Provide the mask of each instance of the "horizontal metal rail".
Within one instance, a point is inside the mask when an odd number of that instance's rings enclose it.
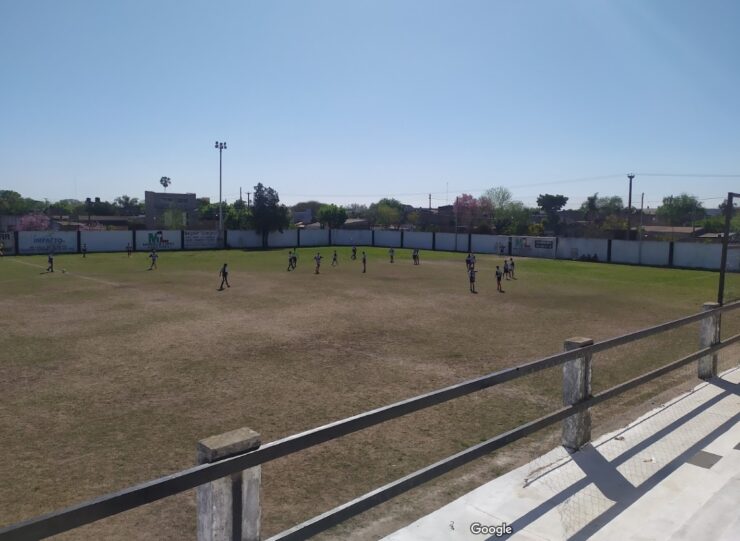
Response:
[[[0,529],[0,541],[13,540],[39,539],[64,532],[125,511],[165,498],[226,476],[399,417],[417,411],[555,366],[585,355],[609,349],[698,321],[715,314],[740,308],[740,300],[709,311],[702,312],[604,341],[579,349],[563,352],[521,365],[503,370],[340,420],[269,443],[256,450],[216,462],[197,466],[96,498],[73,506]],[[714,346],[701,352],[709,352],[721,349]]]
[[[266,541],[291,541],[304,539],[322,532],[411,489],[447,473],[452,470],[514,442],[583,410],[589,408],[693,362],[703,357],[740,341],[740,333],[719,344],[700,350],[676,361],[597,394],[577,404],[565,407],[492,438],[399,479],[271,537]]]

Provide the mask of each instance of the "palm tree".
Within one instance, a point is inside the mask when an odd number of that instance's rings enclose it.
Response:
[[[171,183],[171,179],[168,177],[163,176],[160,180],[160,184],[164,187],[165,193],[167,188]]]

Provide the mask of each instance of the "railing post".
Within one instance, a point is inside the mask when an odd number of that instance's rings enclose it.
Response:
[[[700,335],[700,348],[705,348],[720,343],[721,313],[714,313],[701,320]],[[717,375],[717,364],[718,354],[716,353],[701,358],[698,363],[698,377],[702,379],[709,379]],[[703,311],[710,311],[720,307],[720,303],[708,302],[703,305]]]
[[[197,487],[197,541],[259,541],[261,512],[260,497],[261,465],[245,470]],[[242,428],[227,433],[207,438],[197,443],[197,464],[213,463],[225,458],[257,449],[261,444],[260,434],[248,428]]]
[[[591,396],[591,353],[563,363],[563,402],[565,406],[577,404]],[[586,409],[567,418],[563,421],[562,436],[562,445],[571,450],[577,450],[591,439],[591,417],[590,410]],[[568,339],[564,343],[565,352],[593,345],[593,339],[577,337]]]

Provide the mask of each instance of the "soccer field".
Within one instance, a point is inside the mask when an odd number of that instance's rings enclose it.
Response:
[[[3,315],[0,324],[2,362],[0,426],[0,526],[194,465],[197,440],[247,425],[261,434],[264,442],[476,376],[562,350],[564,339],[575,336],[603,339],[700,311],[702,303],[716,298],[717,273],[537,259],[516,259],[516,280],[503,281],[504,293],[497,293],[494,272],[503,257],[478,255],[477,295],[469,294],[463,254],[421,251],[421,266],[412,266],[410,250],[396,249],[396,263],[389,263],[387,249],[369,248],[367,274],[346,248],[339,248],[339,266],[330,267],[333,248],[299,249],[298,270],[286,273],[288,249],[264,252],[220,251],[160,253],[158,269],[150,271],[146,253],[58,255],[54,273],[47,273],[45,256],[0,258]],[[272,533],[544,413],[561,404],[559,367],[409,416],[271,463],[263,468],[264,532]],[[387,532],[536,453],[558,444],[556,430],[488,458],[409,497],[402,498],[353,522],[366,539]],[[192,491],[72,532],[68,539],[195,539],[195,499]],[[617,383],[697,349],[699,327],[692,325],[637,345],[626,346],[594,359],[594,390]],[[596,429],[649,399],[644,393],[595,414]],[[219,292],[219,268],[228,262],[230,288]],[[318,250],[324,257],[319,275],[315,275],[312,258]]]

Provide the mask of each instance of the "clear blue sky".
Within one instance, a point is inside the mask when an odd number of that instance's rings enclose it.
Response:
[[[231,201],[260,181],[275,188],[287,204],[311,198],[343,204],[394,196],[410,204],[426,205],[429,191],[435,206],[463,191],[477,195],[490,186],[506,185],[523,202],[533,205],[538,193],[563,193],[577,207],[592,192],[627,197],[627,172],[636,171],[635,198],[645,191],[646,205],[656,206],[663,196],[686,191],[704,199],[740,190],[740,178],[648,177],[641,173],[740,174],[740,3],[736,0],[439,1],[435,0],[153,1],[4,0],[0,7],[0,186],[39,199],[132,196],[142,198],[144,190],[160,190],[159,177],[168,176],[173,182],[170,190],[218,198],[218,154],[213,141],[224,140],[224,196]],[[710,200],[704,206],[715,208],[721,199]]]

